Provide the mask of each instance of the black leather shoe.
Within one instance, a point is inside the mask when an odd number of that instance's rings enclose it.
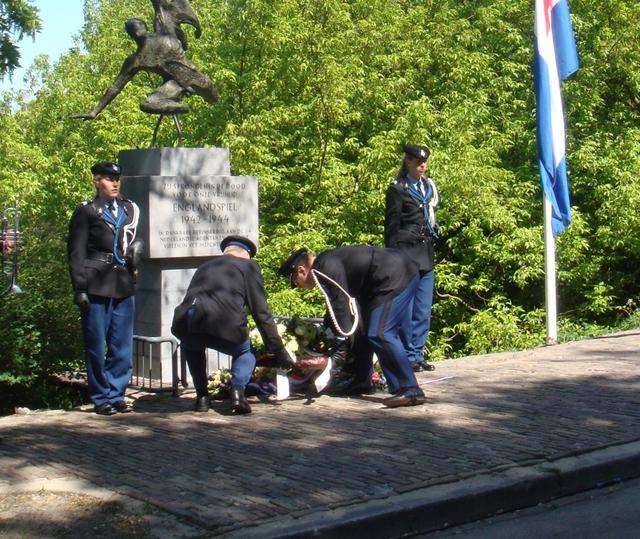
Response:
[[[430,364],[425,361],[419,361],[421,362],[416,362],[411,364],[413,371],[415,372],[434,371],[436,367],[432,364]]]
[[[121,413],[125,413],[132,412],[133,410],[132,406],[123,400],[117,402],[112,404],[112,406],[117,412]]]
[[[406,389],[402,389],[397,393],[391,397],[388,398],[383,401],[384,405],[391,408],[406,406],[413,406],[423,404],[426,402],[426,397],[423,391],[419,388],[408,388]]]
[[[371,395],[371,394],[375,393],[375,389],[372,383],[368,381],[356,382],[351,382],[348,384],[341,386],[336,386],[331,394],[337,396]]]
[[[419,405],[424,404],[428,401],[424,392],[421,388],[414,388],[415,395],[414,398],[414,405]]]
[[[117,411],[110,403],[106,402],[99,405],[95,405],[94,408],[94,412],[99,415],[103,415],[107,416],[116,414],[118,412]]]
[[[232,386],[232,409],[234,413],[239,414],[247,414],[251,413],[251,408],[245,397],[244,387],[236,385]]]
[[[204,395],[206,396],[197,397],[195,407],[195,411],[198,412],[208,412],[208,411],[210,407],[210,398],[208,395]]]

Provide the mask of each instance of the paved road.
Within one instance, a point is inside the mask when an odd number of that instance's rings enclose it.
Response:
[[[610,336],[518,352],[469,357],[438,363],[436,371],[418,375],[430,401],[427,406],[386,410],[381,403],[385,395],[357,398],[292,399],[281,403],[255,401],[251,416],[237,417],[228,414],[228,403],[219,403],[207,414],[192,413],[192,393],[176,398],[162,394],[131,393],[135,412],[111,417],[96,416],[88,406],[68,411],[49,411],[0,418],[0,491],[38,488],[46,483],[91,485],[145,501],[218,535],[244,537],[353,536],[353,530],[366,531],[368,537],[389,537],[403,533],[435,529],[443,523],[479,518],[496,510],[535,504],[546,496],[569,493],[624,474],[640,473],[640,330]]]
[[[529,539],[533,537],[540,539],[637,539],[640,534],[640,480],[634,480],[586,492],[545,503],[538,506],[438,532],[415,536],[415,539],[487,539]]]

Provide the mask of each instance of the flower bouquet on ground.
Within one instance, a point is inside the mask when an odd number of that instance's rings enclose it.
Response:
[[[328,354],[332,346],[334,337],[332,332],[319,323],[295,317],[277,322],[276,327],[285,347],[290,353],[299,358],[319,356]],[[253,348],[258,360],[264,360],[269,356],[258,329],[254,328],[250,332],[249,337]]]
[[[266,367],[257,367],[254,371],[253,375],[250,381],[247,385],[245,391],[246,396],[257,396],[262,397],[277,394],[277,388],[275,382],[278,370]]]
[[[229,369],[224,368],[213,372],[208,376],[208,388],[211,398],[222,400],[229,398],[231,391],[231,380],[232,376]]]
[[[253,376],[246,387],[245,392],[246,396],[262,396],[275,394],[277,390],[274,382],[276,378],[276,370],[264,367],[259,367],[254,370]],[[231,392],[231,383],[232,375],[229,369],[224,368],[212,372],[208,377],[208,389],[211,398],[218,400],[224,400],[230,398]]]
[[[371,379],[372,385],[375,391],[387,391],[387,385],[386,380],[383,373],[380,365],[375,356],[374,357],[374,367],[372,371]]]
[[[328,363],[327,351],[330,349],[333,338],[332,332],[312,322],[295,317],[276,324],[277,330],[282,339],[286,349],[297,358],[296,367],[288,369],[288,378],[291,390],[295,392],[305,389],[326,367]],[[256,368],[251,379],[246,388],[246,395],[269,396],[277,393],[276,379],[279,366],[275,361],[274,356],[267,351],[258,328],[254,328],[250,332],[249,336],[253,350],[256,356]],[[208,378],[208,387],[211,397],[215,399],[226,399],[230,397],[231,389],[231,373],[229,369],[224,368],[211,373]]]
[[[327,367],[329,359],[329,354],[333,341],[333,333],[319,323],[296,317],[277,322],[276,327],[285,347],[296,359],[296,367],[288,369],[288,378],[291,391],[298,392],[305,390]],[[275,367],[273,355],[267,352],[258,329],[253,329],[250,333],[250,339],[255,352],[258,367]]]
[[[329,364],[330,352],[334,342],[334,336],[331,330],[324,327],[321,323],[295,317],[278,322],[276,326],[287,351],[296,357],[296,366],[288,369],[287,376],[290,391],[294,393],[305,393],[309,388],[314,386],[320,376],[327,376],[324,372]],[[279,366],[276,362],[274,356],[267,351],[258,328],[250,330],[250,339],[257,361],[253,376],[246,389],[246,395],[269,396],[277,393],[276,380]],[[229,369],[222,369],[209,374],[209,388],[212,398],[220,399],[229,398],[231,374]],[[332,386],[325,391],[330,394],[343,385],[349,385],[351,376],[343,368],[331,370]],[[376,359],[373,366],[371,380],[372,390],[386,390],[386,381]],[[346,360],[345,367],[354,360],[350,355]]]

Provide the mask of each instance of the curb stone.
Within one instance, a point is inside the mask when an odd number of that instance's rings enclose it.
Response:
[[[640,477],[640,440],[563,458],[553,461],[544,461],[527,467],[517,466],[499,473],[480,474],[465,480],[432,486],[385,499],[372,501],[357,505],[319,512],[297,519],[281,519],[276,523],[241,530],[215,536],[227,539],[291,539],[295,538],[368,539],[386,539],[428,532],[485,518],[494,514],[529,507],[561,497],[635,478]]]
[[[257,405],[252,416],[240,419],[227,414],[224,404],[217,402],[211,414],[192,413],[191,393],[180,397],[137,391],[130,393],[136,413],[106,419],[93,414],[89,405],[70,411],[44,411],[0,417],[0,488],[14,493],[17,485],[41,488],[45,478],[81,495],[102,486],[106,497],[121,495],[145,504],[154,520],[151,532],[156,539],[174,538],[177,528],[193,530],[176,537],[239,538],[344,537],[391,538],[440,529],[631,478],[640,473],[640,429],[640,329],[606,337],[523,351],[461,358],[440,362],[437,374],[419,373],[423,384],[446,380],[429,386],[429,406],[384,411],[379,399],[294,399],[282,406]],[[117,468],[110,463],[113,454],[119,455]]]

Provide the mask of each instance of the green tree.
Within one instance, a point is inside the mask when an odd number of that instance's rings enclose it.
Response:
[[[480,0],[326,0],[201,0],[192,2],[204,27],[201,39],[190,39],[189,56],[220,88],[222,99],[212,107],[195,96],[188,99],[193,111],[182,117],[185,146],[229,146],[234,174],[259,176],[261,264],[274,313],[319,316],[324,310],[318,291],[300,293],[275,277],[275,269],[291,250],[303,245],[317,251],[343,244],[382,244],[384,191],[398,168],[402,143],[412,141],[432,148],[431,173],[439,185],[441,200],[433,329],[428,345],[434,358],[534,346],[544,341],[544,280],[542,232],[542,197],[537,168],[532,70],[533,14],[530,3]],[[6,363],[20,357],[28,372],[41,372],[81,362],[77,313],[71,302],[64,252],[67,222],[77,202],[93,193],[87,169],[96,159],[114,159],[120,150],[148,146],[156,119],[138,110],[138,105],[160,82],[153,74],[139,74],[93,122],[71,120],[68,115],[93,107],[135,46],[123,30],[124,19],[139,16],[151,22],[152,9],[149,0],[87,0],[79,45],[53,66],[40,62],[32,70],[40,82],[37,96],[16,110],[7,102],[0,106],[0,202],[7,204],[19,193],[24,209],[25,248],[22,274],[36,300],[23,312],[20,327],[3,322],[1,337],[19,352],[3,356],[0,371],[13,372]],[[640,149],[639,114],[640,92],[640,4],[627,0],[571,0],[571,9],[582,68],[564,85],[567,131],[567,153],[574,222],[557,240],[560,322],[570,329],[609,324],[633,311],[640,297]],[[165,121],[159,132],[160,145],[175,144],[173,126]],[[38,346],[27,340],[25,326],[39,332]]]
[[[20,53],[15,41],[19,41],[25,36],[29,36],[35,39],[35,34],[42,29],[37,7],[33,6],[29,0],[0,0],[0,80],[7,75],[11,75],[16,67],[20,67]]]

